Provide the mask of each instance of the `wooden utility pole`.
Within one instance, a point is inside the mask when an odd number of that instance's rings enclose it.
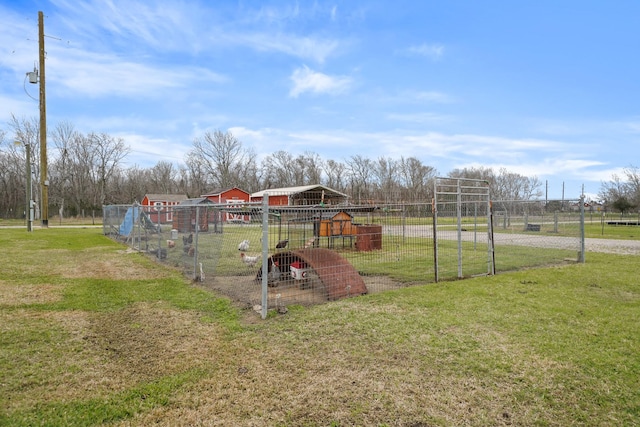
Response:
[[[45,57],[44,34],[44,24],[43,11],[38,11],[39,35],[39,66],[40,70],[39,77],[39,96],[40,118],[40,176],[41,192],[42,196],[41,203],[42,227],[48,227],[48,189],[47,154],[46,137],[47,139],[46,116],[46,102],[45,79]]]

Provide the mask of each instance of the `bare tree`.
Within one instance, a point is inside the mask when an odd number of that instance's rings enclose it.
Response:
[[[616,203],[620,205],[627,203],[632,207],[640,206],[640,169],[634,166],[630,166],[623,169],[623,177],[613,173],[611,181],[602,183],[599,193],[599,198],[607,205],[612,206]]]
[[[259,191],[262,187],[262,176],[263,172],[262,169],[257,166],[255,155],[252,151],[248,160],[246,161],[236,186],[245,190],[250,193]]]
[[[343,192],[347,191],[346,185],[347,173],[347,169],[344,163],[338,162],[334,160],[330,159],[324,162],[324,172],[327,180],[326,183],[329,187],[337,190]]]
[[[371,160],[360,155],[356,155],[350,157],[346,162],[347,169],[350,181],[352,199],[356,201],[359,205],[364,200],[370,200],[373,194],[370,189],[373,165]]]
[[[115,171],[110,180],[110,185],[113,199],[113,203],[122,204],[129,204],[135,201],[140,202],[145,194],[152,192],[149,188],[150,178],[150,170],[141,168],[135,165],[123,170],[119,170]]]
[[[511,201],[532,200],[542,196],[541,183],[537,177],[529,177],[516,173],[510,172],[505,168],[501,168],[497,175],[492,168],[482,167],[473,168],[455,169],[449,173],[449,177],[456,178],[465,178],[483,180],[489,183],[492,200],[507,200]]]
[[[309,185],[322,184],[323,159],[318,154],[311,152],[306,152],[302,155],[299,155],[296,159],[297,168],[296,173],[299,177],[295,181],[301,183],[297,185]]]
[[[205,164],[200,157],[194,151],[187,154],[185,161],[186,167],[181,173],[181,184],[188,196],[193,197],[201,195],[205,193],[210,181],[207,178],[208,174],[208,170]]]
[[[516,173],[510,172],[505,168],[501,168],[498,175],[495,178],[495,185],[492,189],[496,198],[500,198],[503,200],[533,200],[541,197],[543,193],[541,189],[542,185],[536,176],[529,177]]]
[[[403,156],[400,160],[399,169],[400,181],[403,188],[403,200],[411,200],[422,199],[428,201],[433,197],[433,181],[437,174],[436,169],[430,166],[426,166],[418,159],[414,157],[404,158]]]
[[[170,194],[176,191],[177,188],[176,181],[177,172],[172,163],[165,161],[160,161],[149,170],[149,181],[150,193]]]
[[[12,142],[6,141],[6,131],[0,131],[0,214],[4,217],[14,217],[26,214],[26,164],[25,157],[21,155],[16,146]],[[24,152],[24,145],[19,149]]]
[[[374,183],[377,189],[377,199],[387,202],[391,202],[398,201],[400,196],[399,191],[399,177],[398,173],[399,169],[399,162],[391,158],[380,157],[377,161],[371,163],[373,167],[372,172],[372,176],[374,179]]]
[[[120,166],[121,161],[126,157],[130,150],[121,138],[115,138],[103,133],[99,134],[91,133],[88,138],[95,153],[96,165],[95,163],[94,181],[97,183],[99,198],[94,205],[99,208],[107,201],[108,188],[107,183],[109,179],[112,175]]]
[[[36,203],[36,218],[39,218],[39,201],[41,198],[41,187],[37,184],[40,180],[40,172],[39,161],[40,157],[39,122],[38,118],[25,119],[27,118],[18,118],[12,114],[9,123],[14,135],[14,141],[19,141],[22,148],[18,148],[23,152],[25,144],[31,146],[31,157],[33,180],[33,189],[32,196]],[[20,163],[25,164],[24,155]]]
[[[53,130],[51,136],[57,154],[52,159],[49,163],[50,187],[49,201],[58,206],[58,212],[62,216],[65,209],[65,202],[71,200],[72,196],[70,194],[73,190],[71,183],[72,165],[70,158],[71,147],[79,136],[73,125],[69,122],[64,121],[58,124]]]
[[[263,171],[263,183],[266,188],[277,188],[289,186],[301,185],[297,179],[297,166],[292,155],[286,151],[280,150],[265,158],[262,162],[261,167]]]
[[[634,206],[640,206],[640,168],[633,166],[628,166],[630,167],[624,168],[624,172],[627,179],[626,187],[629,199]]]
[[[224,133],[217,129],[214,133],[206,132],[202,138],[196,138],[193,143],[193,148],[187,155],[187,161],[191,166],[191,168],[200,172],[204,171],[208,176],[208,183],[219,188],[225,188],[236,186],[241,179],[245,165],[254,156],[251,150],[244,149],[241,142],[228,131]]]

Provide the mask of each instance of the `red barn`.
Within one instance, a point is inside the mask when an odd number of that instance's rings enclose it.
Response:
[[[189,198],[183,194],[146,194],[142,200],[141,204],[143,207],[144,212],[148,213],[151,220],[154,224],[157,224],[159,219],[161,224],[171,223],[173,220],[174,207],[178,205],[181,202]]]
[[[201,195],[201,197],[206,197],[214,203],[221,204],[225,204],[231,201],[239,201],[248,202],[250,197],[249,193],[236,187],[225,189],[215,189],[207,194]]]
[[[208,199],[216,204],[224,204],[230,207],[240,207],[244,202],[248,202],[250,199],[250,193],[236,187],[223,189],[216,189],[202,196],[203,197]],[[223,221],[231,222],[249,222],[250,218],[246,215],[237,214],[226,212]]]

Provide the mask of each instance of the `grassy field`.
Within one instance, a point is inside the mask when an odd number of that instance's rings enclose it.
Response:
[[[21,426],[157,425],[320,426],[561,425],[640,425],[640,284],[638,280],[638,257],[589,253],[588,263],[529,270],[465,280],[412,287],[310,307],[290,307],[287,315],[271,315],[263,322],[255,312],[239,310],[227,300],[185,280],[179,272],[162,266],[102,236],[100,229],[49,229],[27,233],[21,229],[0,229],[0,243],[5,250],[0,275],[0,425]]]

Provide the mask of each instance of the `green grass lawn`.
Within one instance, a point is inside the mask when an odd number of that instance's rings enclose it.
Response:
[[[30,232],[20,229],[0,229],[0,244],[5,248],[0,277],[0,426],[170,425],[333,426],[564,425],[640,425],[640,291],[638,257],[589,253],[588,263],[527,270],[465,280],[422,285],[309,307],[292,306],[286,315],[271,315],[263,322],[256,313],[235,308],[230,301],[188,282],[178,270],[165,267],[102,236],[99,229],[52,229]]]

